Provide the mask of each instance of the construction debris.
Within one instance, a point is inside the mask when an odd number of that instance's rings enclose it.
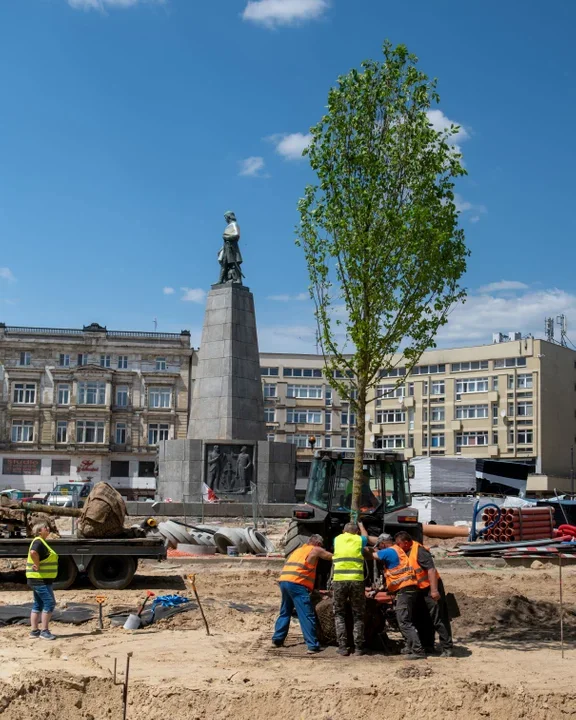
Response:
[[[254,528],[237,528],[208,525],[196,525],[186,524],[176,520],[169,520],[164,522],[159,522],[157,530],[164,538],[169,548],[176,550],[183,550],[182,545],[198,547],[198,554],[206,554],[204,548],[210,547],[223,554],[245,554],[266,555],[275,552],[275,547],[265,535]],[[230,548],[237,552],[230,552]],[[192,550],[191,554],[197,554]]]

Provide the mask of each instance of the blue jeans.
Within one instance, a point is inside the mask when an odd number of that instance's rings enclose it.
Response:
[[[310,591],[302,585],[296,583],[283,581],[279,583],[281,594],[281,604],[280,613],[275,625],[275,631],[271,641],[277,644],[283,643],[288,633],[292,613],[295,608],[307,647],[312,650],[316,650],[320,648],[316,632],[316,618],[310,597]]]
[[[52,585],[41,584],[32,586],[34,603],[33,605],[32,612],[41,613],[41,612],[50,613],[54,610],[56,603]]]

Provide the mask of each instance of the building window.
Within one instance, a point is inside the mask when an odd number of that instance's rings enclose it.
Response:
[[[404,423],[406,420],[406,415],[405,411],[391,409],[393,410],[380,410],[376,412],[376,423],[380,424],[395,423]]]
[[[337,379],[349,378],[353,378],[354,376],[352,371],[348,370],[346,370],[344,374],[341,370],[334,370],[333,373],[333,377]]]
[[[322,378],[322,369],[302,368],[286,368],[286,366],[283,370],[283,377],[307,377]]]
[[[58,384],[58,394],[57,398],[58,400],[57,405],[70,405],[70,384]]]
[[[341,425],[346,426],[350,425],[350,427],[356,427],[356,413],[347,411],[348,410],[343,410],[341,414]]]
[[[264,398],[275,398],[276,396],[276,384],[265,383],[263,389],[264,394]]]
[[[324,415],[325,419],[325,430],[327,431],[331,431],[332,429],[332,415],[331,411],[326,411]]]
[[[416,366],[411,369],[411,374],[416,375],[421,374],[419,375],[437,374],[446,372],[446,364],[426,365]]]
[[[13,402],[16,404],[34,404],[36,395],[36,384],[19,383],[15,383],[13,389]]]
[[[85,353],[79,353],[77,357],[77,365],[80,366],[84,366],[88,364],[88,355]]]
[[[12,427],[11,439],[13,443],[31,443],[34,439],[34,425],[33,421],[21,420],[13,420]]]
[[[415,422],[415,412],[414,408],[410,408],[408,412],[408,420],[409,430],[414,430]]]
[[[414,435],[412,434],[411,433],[408,437],[408,444],[409,448],[413,449],[414,447]]]
[[[445,437],[444,432],[440,434],[432,434],[430,440],[430,448],[445,448]]]
[[[148,404],[149,408],[171,408],[171,388],[151,387],[148,392]]]
[[[100,366],[106,368],[110,368],[111,366],[111,356],[109,355],[100,355]]]
[[[117,368],[120,369],[128,369],[128,356],[126,355],[119,355],[118,358]]]
[[[484,392],[488,391],[488,378],[471,378],[467,379],[457,380],[456,385],[456,393],[459,394],[480,392]]]
[[[120,407],[127,407],[129,400],[129,390],[128,386],[117,386],[116,391],[116,405]]]
[[[427,433],[423,433],[422,446],[423,448],[427,448],[428,446],[428,435]]]
[[[287,423],[298,424],[319,424],[322,422],[321,418],[322,414],[321,411],[298,409],[287,409]]]
[[[445,422],[445,409],[442,405],[437,407],[431,407],[431,422]]]
[[[112,460],[110,470],[110,477],[112,478],[129,477],[129,461],[124,461]]]
[[[274,408],[271,408],[265,407],[264,412],[265,423],[272,423],[276,422],[276,412]]]
[[[492,444],[494,445],[498,445],[498,433],[497,431],[493,431],[492,434]]]
[[[264,376],[278,376],[279,372],[279,368],[277,367],[261,367],[261,375]]]
[[[508,428],[508,443],[509,445],[513,445],[514,443],[514,428],[513,426]]]
[[[381,436],[377,436],[375,440],[375,447],[383,449],[401,449],[405,447],[405,435],[383,435]]]
[[[106,383],[102,382],[87,382],[83,381],[78,383],[78,405],[105,405]]]
[[[379,375],[381,378],[388,377],[396,377],[405,376],[406,372],[406,368],[400,367],[402,368],[395,368],[388,370],[380,370]]]
[[[29,366],[31,363],[31,353],[29,352],[21,352],[19,356],[19,365],[22,366]]]
[[[70,355],[68,354],[59,354],[59,366],[62,367],[69,367],[70,365]]]
[[[492,408],[492,424],[497,426],[498,422],[498,405],[493,403]]]
[[[286,442],[290,444],[294,444],[298,448],[304,449],[305,448],[310,448],[312,447],[309,442],[309,435],[305,434],[286,434]],[[315,448],[322,448],[322,436],[315,436],[316,441]]]
[[[324,447],[327,448],[331,448],[332,444],[330,435],[326,435],[324,439]]]
[[[328,406],[332,406],[333,396],[332,389],[330,386],[326,386],[325,389],[325,405]]]
[[[70,476],[71,463],[70,459],[53,459],[51,465],[51,474],[54,476],[63,475]]]
[[[287,397],[293,398],[310,399],[322,399],[323,395],[323,386],[319,385],[287,385]]]
[[[271,433],[270,433],[268,434],[267,435],[267,441],[270,442],[275,442],[275,434]]]
[[[57,421],[56,443],[67,443],[67,435],[68,425],[67,421]]]
[[[349,436],[342,436],[340,439],[340,444],[341,448],[346,449],[354,449],[355,447],[355,437],[353,436],[347,437]]]
[[[441,381],[433,381],[431,385],[431,395],[445,395],[445,383],[442,379]]]
[[[484,405],[477,405],[457,406],[456,411],[456,419],[473,419],[488,418],[488,404]]]
[[[533,403],[525,401],[519,401],[517,404],[517,416],[532,417],[533,415]]]
[[[104,435],[105,423],[100,421],[95,421],[79,420],[76,424],[76,439],[77,443],[93,444],[104,443]]]
[[[488,369],[488,360],[483,360],[481,361],[471,361],[455,363],[452,363],[451,368],[451,372],[465,372],[477,370],[481,370]]]
[[[169,428],[169,424],[162,424],[154,423],[148,425],[148,445],[157,445],[161,441],[168,440]]]
[[[492,389],[493,391],[497,391],[498,389],[498,376],[493,376],[492,379]]]
[[[138,477],[151,478],[155,477],[155,463],[152,461],[140,461],[138,464]]]
[[[414,382],[409,382],[408,385],[408,396],[413,397],[414,395]]]
[[[422,384],[422,395],[424,396],[428,396],[428,393],[429,385],[428,381],[424,381]]]
[[[472,431],[470,432],[466,432],[456,435],[456,447],[469,446],[483,446],[488,445],[488,432],[484,431],[480,431],[476,432]]]
[[[526,367],[526,357],[518,357],[516,358],[512,358],[500,359],[494,360],[494,369],[497,369],[513,367]]]
[[[165,371],[167,368],[167,363],[166,358],[162,357],[158,357],[155,361],[155,366],[157,371]]]
[[[517,388],[522,389],[533,389],[533,379],[532,374],[519,374],[517,377]]]
[[[385,384],[383,385],[378,385],[376,389],[376,398],[405,398],[405,385],[396,386],[392,384]]]
[[[517,440],[518,444],[533,444],[533,429],[521,429],[523,430],[518,430],[517,435]]]
[[[126,423],[116,423],[115,430],[115,443],[118,445],[126,445],[126,434],[127,432]]]

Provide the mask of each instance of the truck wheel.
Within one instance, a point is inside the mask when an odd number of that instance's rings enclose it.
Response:
[[[88,576],[91,583],[98,589],[119,590],[125,589],[131,582],[136,570],[136,563],[133,557],[127,556],[98,556],[93,559],[88,568]]]
[[[53,586],[54,590],[62,590],[67,589],[72,586],[76,579],[78,572],[76,564],[71,556],[60,556],[58,562],[58,574],[54,581]]]
[[[286,534],[284,546],[284,554],[286,558],[289,555],[304,544],[305,544],[307,540],[313,533],[308,529],[302,526],[295,520],[291,520]]]

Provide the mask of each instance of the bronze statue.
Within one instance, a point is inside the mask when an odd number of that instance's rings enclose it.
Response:
[[[247,446],[242,446],[238,456],[236,472],[238,480],[238,492],[242,493],[246,493],[250,491],[250,479],[252,464],[251,458],[247,451]]]
[[[208,456],[208,485],[211,490],[219,490],[221,470],[221,456],[218,445],[214,445]]]
[[[243,261],[240,250],[238,245],[240,237],[240,229],[234,212],[229,211],[224,214],[227,225],[223,234],[223,245],[218,254],[218,258],[221,268],[219,282],[221,284],[229,282],[242,285],[242,277],[244,277],[240,267]]]

